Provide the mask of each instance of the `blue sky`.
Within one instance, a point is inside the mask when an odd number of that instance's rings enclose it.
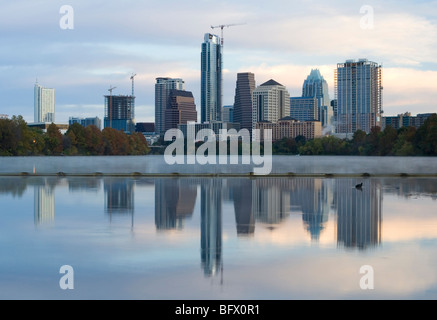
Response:
[[[220,29],[211,29],[211,25],[242,24],[224,29],[224,105],[233,104],[237,72],[254,72],[257,85],[272,78],[286,86],[292,96],[300,96],[303,82],[313,68],[319,68],[329,85],[331,100],[334,96],[334,70],[337,64],[349,59],[367,58],[383,65],[384,109],[386,116],[409,111],[413,114],[437,111],[437,1],[356,1],[336,0],[327,2],[319,0],[224,1],[216,0],[157,1],[45,0],[0,0],[0,95],[0,114],[21,115],[29,122],[33,122],[33,87],[37,77],[40,85],[56,89],[56,122],[67,122],[69,116],[103,116],[103,97],[111,86],[115,86],[114,94],[131,94],[130,75],[135,72],[136,121],[154,121],[154,84],[157,77],[179,77],[185,80],[187,90],[192,91],[199,111],[200,107],[200,51],[204,33],[211,32],[220,35]],[[70,5],[73,10],[74,29],[61,29],[60,22],[65,15],[59,12],[62,5]]]

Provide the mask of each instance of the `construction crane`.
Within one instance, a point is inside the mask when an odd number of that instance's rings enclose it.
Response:
[[[108,90],[110,93],[109,110],[108,110],[110,122],[110,125],[109,125],[112,129],[112,91],[117,88],[115,87],[110,86],[110,88]]]
[[[130,78],[132,81],[132,97],[134,97],[134,77],[138,74],[132,74]]]
[[[240,25],[244,25],[246,23],[241,23],[237,24],[229,24],[225,25],[211,26],[212,29],[216,28],[220,28],[221,30],[221,46],[223,47],[224,42],[223,33],[223,29],[226,27],[228,27]]]

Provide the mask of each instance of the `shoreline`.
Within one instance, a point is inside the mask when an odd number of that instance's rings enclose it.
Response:
[[[149,155],[145,156],[108,156],[18,157],[0,157],[0,177],[18,176],[23,177],[42,176],[98,177],[103,176],[126,177],[278,177],[371,177],[379,176],[390,177],[437,177],[437,157],[382,157],[360,156],[272,156],[271,166],[272,170],[269,174],[255,174],[254,169],[259,168],[263,165],[243,164],[240,157],[238,164],[219,164],[218,159],[216,164],[178,164],[170,165],[166,163],[162,155]]]

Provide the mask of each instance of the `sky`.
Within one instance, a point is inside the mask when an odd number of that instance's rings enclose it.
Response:
[[[185,80],[185,89],[192,92],[200,116],[200,59],[201,45],[205,33],[221,34],[220,25],[234,25],[223,28],[224,52],[223,105],[233,105],[237,72],[255,73],[256,86],[273,79],[286,86],[291,96],[300,96],[303,82],[313,69],[317,68],[328,82],[330,98],[334,99],[334,71],[338,63],[365,58],[383,65],[383,109],[385,115],[395,115],[409,111],[413,114],[437,112],[437,1],[389,0],[385,1],[307,0],[229,0],[142,1],[82,0],[0,0],[0,114],[22,115],[27,122],[33,122],[34,86],[36,79],[41,86],[55,89],[56,101],[56,123],[66,123],[70,117],[104,117],[104,97],[112,85],[114,95],[128,95],[132,93],[131,75],[135,74],[136,122],[154,122],[154,85],[157,77],[176,77]]]

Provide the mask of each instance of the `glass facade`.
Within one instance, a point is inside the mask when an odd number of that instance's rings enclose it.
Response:
[[[204,42],[202,43],[201,60],[201,122],[221,121],[222,99],[222,48],[220,42],[220,38],[216,35],[208,33],[204,37]]]

